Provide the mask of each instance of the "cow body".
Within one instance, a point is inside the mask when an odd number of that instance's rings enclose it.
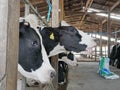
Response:
[[[109,57],[110,59],[110,65],[115,66],[118,68],[120,68],[120,44],[117,44],[113,46],[112,49],[112,50]]]
[[[41,38],[39,33],[36,32],[34,28],[32,28],[28,22],[22,21],[24,22],[20,22],[19,29],[19,56],[18,67],[18,71],[24,76],[28,78],[34,79],[42,83],[51,83],[52,79],[54,78],[55,72],[55,71],[50,64],[49,61],[47,54],[43,46],[42,42],[42,38]]]
[[[44,27],[40,28],[42,27],[39,28],[39,32],[41,35],[43,39],[43,44],[46,50],[48,57],[49,57],[60,54],[60,53],[67,52],[74,52],[81,53],[82,51],[86,51],[86,52],[93,47],[97,45],[96,44],[94,40],[88,35],[81,31],[80,31],[72,26],[68,25],[69,24],[65,25],[67,23],[61,23],[62,26],[54,28],[52,27]],[[38,26],[32,25],[36,27]]]

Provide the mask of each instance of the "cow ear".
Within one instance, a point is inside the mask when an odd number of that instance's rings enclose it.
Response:
[[[23,36],[27,29],[28,27],[29,29],[30,25],[28,22],[22,21],[24,22],[20,22],[19,25],[19,35],[20,37]]]
[[[24,22],[25,27],[30,27],[30,26],[29,22]]]

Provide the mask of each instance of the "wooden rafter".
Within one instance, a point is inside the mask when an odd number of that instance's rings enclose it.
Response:
[[[120,4],[120,0],[119,0],[110,8],[110,12],[111,12]],[[106,20],[108,19],[105,19],[101,22],[103,22],[103,24],[108,21]]]
[[[81,19],[80,24],[80,28],[82,24],[84,19],[85,19],[85,18],[88,8],[90,8],[91,4],[92,4],[93,0],[87,0],[86,5],[84,11],[85,11],[84,14]]]

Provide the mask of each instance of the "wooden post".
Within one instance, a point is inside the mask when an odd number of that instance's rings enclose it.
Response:
[[[25,16],[29,15],[30,13],[30,8],[29,4],[25,4]]]
[[[59,6],[60,8],[60,16],[59,14],[60,18],[59,21],[64,20],[64,0],[60,0]]]
[[[100,24],[100,56],[103,56],[102,51],[102,24]]]
[[[107,21],[108,19],[107,24],[107,30],[108,42],[107,41],[108,49],[108,57],[110,54],[110,35],[111,31],[111,27],[110,23],[111,25],[110,20],[111,22],[110,17],[110,11],[108,11],[108,17]]]
[[[97,47],[95,47],[95,61],[97,61]],[[96,31],[95,33],[95,40],[96,38]]]
[[[0,75],[3,75],[0,78],[0,90],[17,90],[17,70],[18,54],[18,46],[19,38],[18,40],[19,34],[19,21],[20,9],[19,11],[20,5],[19,7],[20,1],[18,0],[0,0]],[[1,79],[2,77],[2,81]]]
[[[52,27],[58,27],[59,25],[59,0],[52,0]],[[53,66],[55,69],[57,74],[56,75],[55,79],[53,80],[53,84],[55,88],[55,90],[58,90],[58,57],[57,56],[53,56],[52,58],[52,62]]]

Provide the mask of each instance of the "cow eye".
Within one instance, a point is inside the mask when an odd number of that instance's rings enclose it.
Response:
[[[37,41],[33,41],[32,44],[32,46],[37,46],[38,44],[38,42]]]

